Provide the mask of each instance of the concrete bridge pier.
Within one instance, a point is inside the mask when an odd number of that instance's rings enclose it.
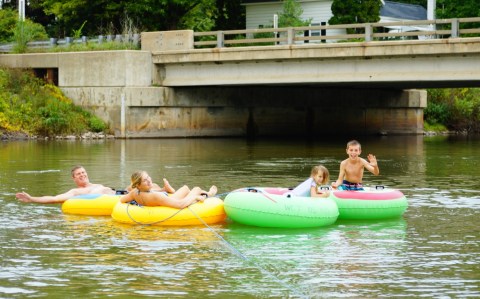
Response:
[[[197,124],[191,123],[192,127],[199,128],[203,127],[213,135],[256,136],[266,136],[313,137],[329,135],[416,134],[423,134],[423,109],[426,105],[426,90],[345,89],[321,88],[310,86],[281,86],[253,87],[248,88],[240,87],[189,87],[175,88],[173,102],[190,104],[191,119],[199,120]]]
[[[111,128],[117,137],[134,138],[182,137],[220,136],[255,137],[271,136],[280,137],[317,137],[337,135],[408,134],[423,134],[423,109],[426,104],[426,91],[420,90],[344,89],[322,88],[307,86],[229,87],[216,87],[132,87],[117,91],[116,95],[101,95],[101,91],[95,92],[99,98],[119,97],[118,101],[111,99],[104,108],[101,102],[96,102],[96,113],[111,124]],[[120,99],[125,96],[125,120],[122,127]],[[78,91],[71,94],[73,98],[82,99]],[[88,101],[82,101],[82,106],[88,106]]]

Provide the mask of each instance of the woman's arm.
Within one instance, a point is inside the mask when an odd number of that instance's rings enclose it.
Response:
[[[120,202],[122,203],[126,203],[131,201],[135,198],[133,198],[133,194],[134,190],[136,190],[137,189],[133,189],[133,190],[131,190],[128,194],[124,195],[120,198]]]

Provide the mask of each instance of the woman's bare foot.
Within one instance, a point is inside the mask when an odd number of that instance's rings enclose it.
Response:
[[[218,190],[217,191],[217,187],[214,185],[212,185],[211,188],[210,188],[208,193],[207,193],[209,197],[212,197],[216,195]]]
[[[164,186],[164,190],[169,193],[175,193],[175,189],[170,185],[167,179],[163,178]]]

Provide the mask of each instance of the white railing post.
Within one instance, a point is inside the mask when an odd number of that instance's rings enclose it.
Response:
[[[372,41],[372,25],[370,23],[366,23],[365,26],[365,41],[368,42]]]
[[[292,45],[294,41],[295,32],[294,28],[290,27],[287,30],[287,43],[288,45]]]
[[[217,34],[217,48],[223,48],[224,46],[224,35],[223,31],[218,31]]]
[[[453,18],[451,22],[451,38],[458,38],[459,36],[459,19],[457,18]]]

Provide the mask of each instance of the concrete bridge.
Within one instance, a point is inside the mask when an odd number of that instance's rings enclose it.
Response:
[[[159,74],[158,83],[164,86],[169,86],[254,85],[311,85],[325,87],[393,88],[398,89],[462,87],[480,87],[480,38],[439,40],[356,43],[342,43],[322,45],[304,45],[230,48],[216,49],[199,49],[184,51],[153,52],[152,60]]]
[[[58,84],[75,103],[90,109],[109,123],[115,135],[122,138],[213,136],[307,136],[315,138],[327,135],[346,135],[349,139],[362,134],[423,134],[423,109],[426,105],[426,91],[421,88],[466,87],[480,87],[480,38],[457,38],[408,41],[379,41],[346,43],[290,44],[276,46],[195,49],[194,33],[190,31],[142,33],[142,51],[72,52],[11,55],[0,55],[0,64],[12,67],[31,68]]]

